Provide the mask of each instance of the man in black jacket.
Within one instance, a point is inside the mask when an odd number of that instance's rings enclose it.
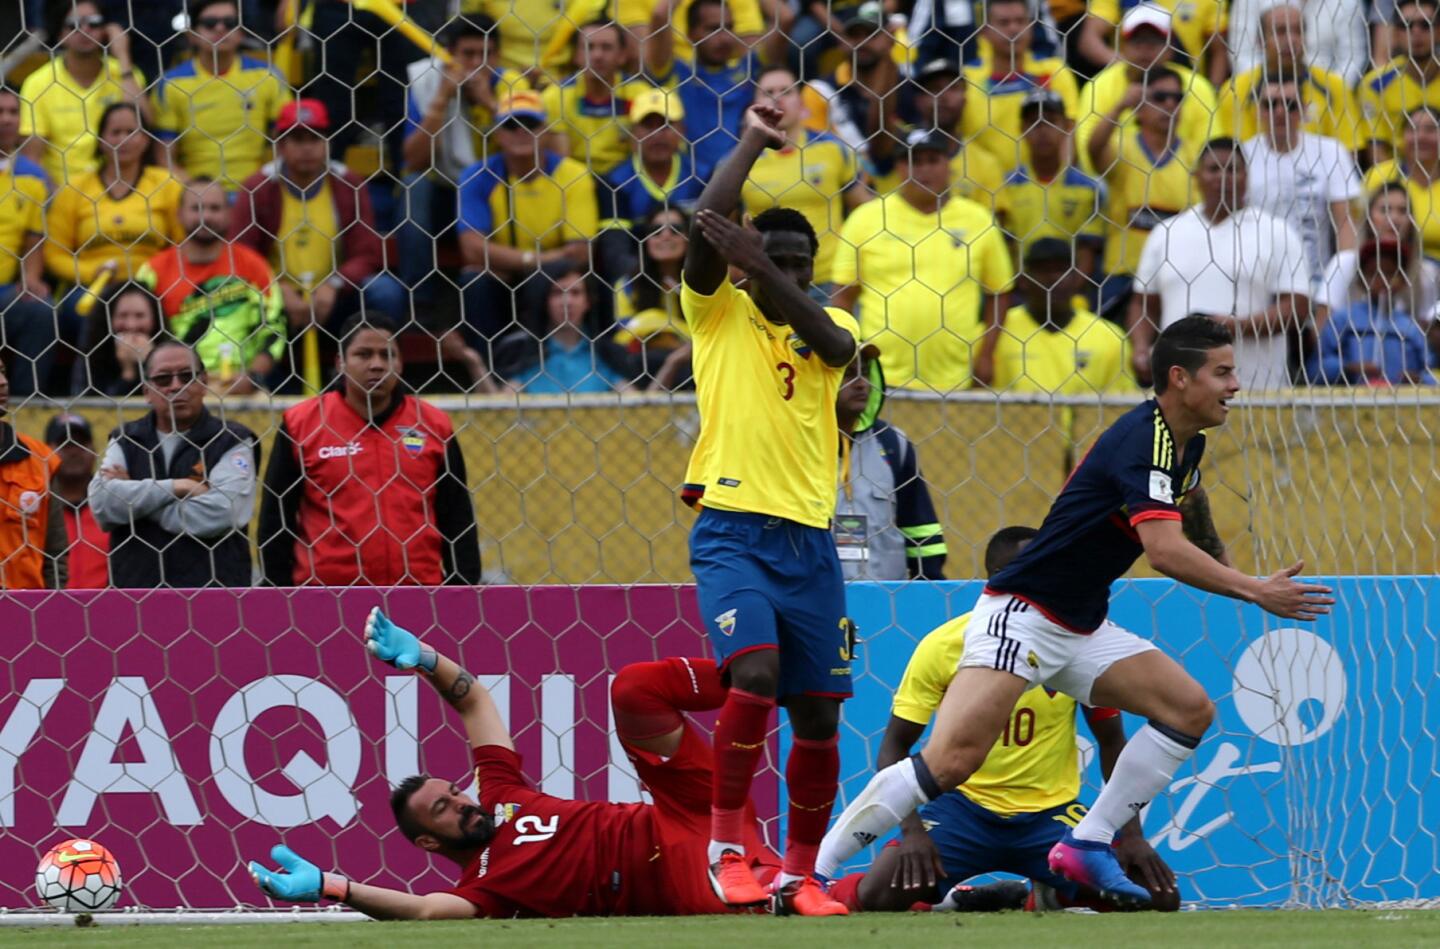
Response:
[[[110,533],[110,576],[112,585],[123,588],[249,586],[253,581],[251,552],[246,532],[253,513],[260,452],[257,439],[247,427],[211,415],[204,406],[207,377],[194,349],[172,338],[157,343],[142,364],[145,398],[152,411],[112,432],[99,471],[89,486],[89,500],[98,523]]]

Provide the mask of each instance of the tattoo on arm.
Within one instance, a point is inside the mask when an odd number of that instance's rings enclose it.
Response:
[[[1225,546],[1214,525],[1208,498],[1203,490],[1195,490],[1185,497],[1181,504],[1182,518],[1182,527],[1185,535],[1192,543],[1217,560],[1222,560],[1225,555]]]
[[[443,691],[442,695],[450,704],[456,704],[468,694],[474,681],[473,677],[466,671],[461,670],[452,685]]]

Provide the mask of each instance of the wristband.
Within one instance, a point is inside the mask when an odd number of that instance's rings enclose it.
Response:
[[[433,648],[422,645],[419,654],[418,667],[428,673],[433,673],[438,662],[438,654]]]
[[[321,897],[329,900],[343,903],[348,901],[350,894],[350,881],[345,877],[337,873],[327,872],[322,875]]]

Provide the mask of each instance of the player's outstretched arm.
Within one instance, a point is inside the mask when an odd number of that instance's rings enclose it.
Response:
[[[366,649],[377,659],[401,670],[413,670],[428,680],[439,694],[460,713],[472,747],[495,745],[513,749],[513,743],[490,693],[456,663],[423,643],[413,634],[393,623],[378,607],[368,615],[365,631]]]
[[[746,110],[739,143],[717,167],[696,204],[696,212],[710,212],[728,219],[739,206],[742,188],[756,160],[766,148],[779,148],[785,144],[785,135],[777,128],[782,113],[772,105],[754,104]],[[692,229],[683,274],[686,286],[705,297],[713,294],[726,278],[727,260],[707,239],[699,226]]]
[[[317,903],[323,899],[344,903],[375,919],[386,920],[460,919],[475,917],[477,908],[469,901],[449,893],[421,895],[352,882],[338,873],[327,873],[283,844],[272,847],[271,858],[280,868],[272,870],[257,861],[250,862],[249,869],[253,881],[267,896],[280,901],[296,903]]]
[[[1150,565],[1159,572],[1190,586],[1255,604],[1279,617],[1304,621],[1312,621],[1328,613],[1335,602],[1330,588],[1323,585],[1293,581],[1304,567],[1303,560],[1264,579],[1251,577],[1219,562],[1185,537],[1181,521],[1157,518],[1140,522],[1136,528]]]

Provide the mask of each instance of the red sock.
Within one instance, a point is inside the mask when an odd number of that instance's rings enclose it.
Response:
[[[704,711],[719,707],[725,700],[726,692],[714,660],[695,658],[670,658],[664,660],[631,664],[621,669],[610,686],[615,730],[625,740],[640,741],[671,733],[683,723],[682,711]]]
[[[746,808],[755,771],[765,748],[771,713],[776,703],[774,699],[731,688],[721,710],[714,735],[714,779],[711,816],[711,840],[725,843],[741,843],[745,840]]]
[[[827,891],[830,898],[845,905],[852,912],[859,912],[863,910],[858,893],[859,888],[865,877],[863,873],[853,873],[842,878],[831,885]]]
[[[838,735],[822,741],[795,738],[786,767],[786,782],[789,805],[788,831],[782,870],[786,874],[804,876],[813,873],[818,849],[826,831],[837,792],[839,766]]]

